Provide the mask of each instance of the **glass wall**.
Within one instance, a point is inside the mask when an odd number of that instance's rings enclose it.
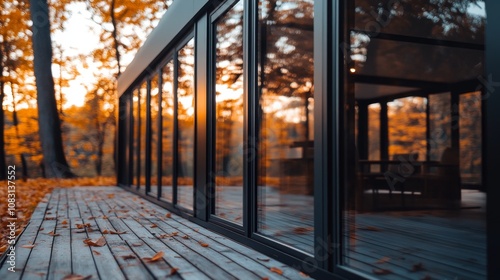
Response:
[[[174,160],[173,156],[174,148],[174,75],[174,64],[172,59],[162,68],[162,83],[161,106],[161,136],[161,198],[171,203],[173,202],[173,170]]]
[[[147,84],[144,80],[139,89],[139,110],[138,117],[139,115],[138,126],[139,149],[138,160],[138,187],[141,192],[145,192],[146,178],[146,161],[147,129],[147,117],[148,113],[147,108],[148,108],[147,103],[148,100],[147,95]]]
[[[380,279],[486,279],[486,195],[480,186],[482,133],[481,110],[481,92],[473,92],[481,84],[477,77],[483,74],[485,11],[484,1],[428,1],[424,0],[380,1],[357,0],[346,1],[348,30],[345,39],[351,43],[343,66],[345,91],[341,93],[347,119],[354,104],[363,104],[368,107],[369,118],[358,118],[358,127],[366,128],[355,133],[350,121],[346,121],[343,130],[344,154],[345,162],[340,163],[350,172],[343,185],[346,190],[344,200],[342,265]]]
[[[194,152],[195,128],[194,124],[195,116],[195,107],[194,58],[194,37],[184,46],[178,52],[178,64],[176,102],[177,146],[175,149],[177,160],[177,178],[176,182],[177,192],[177,205],[181,206],[186,209],[193,210],[193,198],[194,194],[193,190],[194,174]]]
[[[314,171],[314,97],[313,78],[314,74],[313,49],[313,7],[314,1],[308,0],[268,1],[258,1],[258,89],[259,104],[257,109],[258,133],[258,168],[257,172],[258,196],[258,232],[307,253],[313,253]]]
[[[159,142],[160,138],[159,131],[159,126],[160,116],[159,112],[160,104],[159,83],[159,79],[158,75],[154,75],[151,79],[150,104],[151,134],[150,143],[151,147],[150,166],[150,194],[156,197],[158,188],[158,177],[159,159],[158,155],[159,151]]]
[[[215,207],[214,214],[219,217],[241,225],[243,221],[243,144],[244,98],[243,83],[243,1],[238,1],[236,5],[216,21],[214,34],[215,42],[215,137],[215,175]]]
[[[139,90],[135,89],[132,93],[132,115],[133,119],[132,123],[133,127],[132,132],[133,139],[132,140],[132,172],[133,170],[132,177],[132,186],[136,189],[139,185],[139,176],[138,176],[140,169],[139,163],[140,143],[141,138],[140,137],[140,129],[139,106]]]

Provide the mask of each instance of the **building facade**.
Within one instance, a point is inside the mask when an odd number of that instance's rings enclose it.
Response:
[[[316,278],[374,279],[499,279],[500,273],[493,260],[499,260],[499,207],[491,202],[498,200],[500,179],[496,167],[500,166],[499,136],[494,134],[500,125],[499,19],[500,5],[493,1],[462,0],[458,1],[410,0],[369,1],[365,0],[175,0],[118,81],[119,105],[118,144],[118,184],[195,222],[243,243],[291,265]]]

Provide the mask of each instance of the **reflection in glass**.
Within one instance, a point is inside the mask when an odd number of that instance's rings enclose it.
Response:
[[[161,162],[162,160],[161,169],[161,188],[162,186],[161,198],[169,202],[172,202],[173,192],[173,168],[174,162],[173,155],[174,147],[173,149],[174,129],[174,65],[173,61],[169,61],[162,70],[162,83],[161,106],[161,111],[162,119],[161,117],[162,134],[161,141],[162,145],[161,150]]]
[[[481,105],[482,99],[481,92],[472,92],[460,95],[460,106],[459,110],[460,120],[459,126],[460,138],[460,155],[461,159],[460,164],[460,172],[463,185],[464,184],[475,186],[482,184],[481,174],[482,164],[482,157],[481,150],[482,144],[481,137],[482,133],[481,122]]]
[[[146,176],[146,127],[147,105],[147,87],[146,82],[143,82],[139,89],[139,140],[140,146],[139,161],[140,159],[139,166],[139,187],[140,191],[145,192]]]
[[[244,107],[243,86],[243,1],[239,1],[234,7],[218,20],[215,33],[216,47],[215,107],[215,214],[220,217],[242,225],[243,185],[243,111]]]
[[[132,150],[132,156],[133,160],[132,165],[132,184],[133,188],[137,188],[139,185],[139,179],[138,175],[139,171],[139,163],[140,163],[138,155],[139,155],[140,139],[140,132],[139,134],[140,129],[139,106],[139,90],[135,89],[132,94],[132,113],[133,119],[132,124],[133,122],[132,133],[133,137]]]
[[[486,196],[481,187],[482,122],[480,93],[473,91],[479,86],[478,75],[483,75],[485,7],[483,1],[468,0],[454,1],[448,0],[440,1],[418,0],[388,1],[346,0],[349,15],[354,21],[349,22],[350,58],[343,64],[345,91],[340,99],[345,100],[343,130],[347,132],[343,140],[346,178],[342,186],[345,190],[343,219],[344,239],[342,263],[346,266],[377,278],[398,279],[486,279],[486,263],[485,204]],[[357,126],[362,128],[355,137],[351,109],[355,103],[368,107],[368,118],[359,118]]]
[[[177,139],[178,143],[177,150],[177,204],[192,211],[193,206],[194,150],[194,121],[195,113],[194,62],[194,37],[178,52],[178,61],[179,63],[178,72],[177,104],[177,124],[178,130]]]
[[[156,197],[158,186],[158,166],[159,160],[158,155],[159,149],[158,151],[159,137],[158,124],[160,115],[159,114],[159,105],[160,99],[159,90],[158,77],[156,74],[151,80],[150,106],[151,128],[151,139],[150,143],[151,147],[151,157],[150,184],[151,188],[150,194]]]
[[[313,197],[314,177],[313,173],[314,153],[314,136],[313,53],[313,0],[269,1],[259,1],[258,44],[258,61],[259,93],[258,122],[259,128],[258,143],[258,232],[308,253],[313,253],[313,234],[314,230],[313,219],[314,204]]]

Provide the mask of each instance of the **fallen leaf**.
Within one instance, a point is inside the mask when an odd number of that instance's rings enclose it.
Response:
[[[268,277],[265,277],[261,278],[261,280],[269,280],[269,278]]]
[[[299,275],[304,278],[310,278],[310,276],[309,275],[304,273],[300,271],[299,270]]]
[[[102,219],[108,219],[108,216],[104,215],[103,214]]]
[[[159,260],[164,256],[164,252],[162,251],[160,251],[153,256],[154,257],[148,258],[142,258],[146,261],[151,262],[155,262]]]
[[[422,263],[416,263],[418,264],[414,264],[412,267],[411,271],[414,272],[420,271],[424,270],[424,267]]]
[[[209,247],[209,244],[201,242],[198,243],[203,247]]]
[[[267,258],[261,258],[257,257],[257,259],[261,261],[267,262],[271,259]]]
[[[284,272],[280,269],[276,267],[271,267],[270,270],[271,271],[280,275],[284,274],[282,273]]]
[[[86,239],[82,241],[89,246],[100,247],[104,246],[106,244],[106,240],[105,240],[104,236],[101,236],[100,238],[94,241],[90,239]]]
[[[171,218],[171,213],[168,213],[164,216],[167,218]]]
[[[43,231],[45,229],[42,227],[38,230]]]
[[[314,230],[313,229],[312,227],[297,227],[293,229],[293,232],[296,234],[306,234]]]
[[[173,232],[172,231],[171,236],[177,236],[178,234],[178,232]]]
[[[20,247],[25,248],[26,248],[30,249],[35,247],[35,245],[33,244],[29,245],[23,245]]]
[[[150,227],[151,228],[157,228],[157,225],[153,223]]]
[[[90,228],[91,227],[90,223],[85,223],[87,224],[75,224],[75,225],[77,228],[78,229]]]
[[[53,232],[55,231],[51,231],[46,234],[48,235],[56,237],[54,236],[60,236],[60,234],[56,233]]]
[[[141,246],[144,244],[141,242],[138,242],[130,244],[135,247]]]
[[[76,274],[71,274],[66,276],[62,279],[65,280],[84,280],[91,279],[92,277],[92,275],[84,276]]]
[[[101,232],[104,234],[124,234],[127,232],[125,231],[120,231],[108,230],[106,229]]]
[[[376,261],[376,264],[382,264],[387,262],[391,259],[388,257],[384,257]]]
[[[137,258],[136,257],[135,255],[131,254],[127,255],[121,256],[124,260],[133,259]]]
[[[46,217],[45,220],[56,220],[56,218],[54,217]]]
[[[109,194],[106,196],[110,199],[114,198],[115,196],[115,194],[113,193]]]
[[[60,223],[64,225],[68,224],[68,221],[67,220],[64,220]]]
[[[189,236],[185,235],[181,237],[184,239],[189,239]]]
[[[171,276],[177,274],[177,273],[179,269],[175,267],[173,267],[170,272],[169,276]]]
[[[101,253],[95,250],[92,250],[95,255],[101,255]]]
[[[377,275],[386,275],[394,273],[391,270],[387,269],[373,269],[372,272]]]

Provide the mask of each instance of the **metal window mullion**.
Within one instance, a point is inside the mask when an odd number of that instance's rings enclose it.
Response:
[[[178,56],[178,51],[176,51],[174,55],[174,60],[173,58],[174,65],[173,82],[174,80],[173,96],[174,100],[173,101],[174,110],[173,115],[174,126],[173,137],[173,160],[172,189],[173,187],[172,202],[175,207],[177,204],[177,192],[178,166],[178,134],[179,136],[178,127],[178,100],[177,96],[178,84],[178,75],[179,71],[178,69],[179,65]]]

